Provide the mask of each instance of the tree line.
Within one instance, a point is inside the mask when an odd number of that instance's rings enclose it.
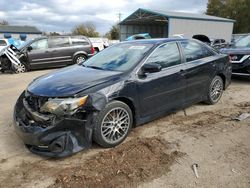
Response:
[[[96,27],[92,22],[88,21],[75,26],[72,30],[72,34],[77,35],[82,35],[90,37],[100,37],[100,36],[99,32],[96,31]],[[105,37],[110,39],[115,40],[119,39],[119,27],[116,23],[116,25],[113,25],[110,29],[104,36]],[[50,33],[44,32],[44,34],[53,36],[57,36],[61,34],[57,32],[48,32]],[[9,25],[8,21],[4,20],[0,20],[0,25]]]
[[[236,20],[234,27],[234,33],[250,33],[250,0],[208,0],[207,8],[206,13],[208,15],[217,16]]]
[[[96,30],[96,29],[95,25],[91,22],[86,22],[75,26],[72,31],[72,34],[88,36],[89,37],[99,37],[100,35]],[[109,31],[103,36],[110,39],[115,40],[119,39],[119,26],[116,24],[111,27],[110,31]]]

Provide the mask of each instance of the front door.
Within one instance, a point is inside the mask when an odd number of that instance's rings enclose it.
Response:
[[[30,45],[32,50],[28,51],[28,57],[31,68],[43,68],[48,66],[50,61],[52,57],[52,53],[49,51],[48,46],[48,40],[46,39],[42,39],[35,41]]]
[[[160,72],[146,74],[145,77],[138,77],[138,82],[137,80],[140,105],[140,113],[142,117],[155,114],[155,113],[171,111],[182,107],[185,103],[186,81],[182,73],[183,66],[180,53],[178,46],[175,42],[169,42],[160,46],[151,54],[146,62],[151,64],[156,63],[161,65],[162,69]]]

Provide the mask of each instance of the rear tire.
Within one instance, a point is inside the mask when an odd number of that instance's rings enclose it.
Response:
[[[78,54],[80,55],[76,55],[73,60],[73,64],[80,64],[86,61],[87,59],[87,57],[83,54]]]
[[[208,90],[206,103],[212,105],[217,103],[220,99],[223,93],[224,84],[222,78],[219,76],[215,76],[211,82]]]
[[[95,53],[99,53],[100,49],[99,51],[99,48],[93,48],[95,49]]]
[[[126,138],[131,129],[133,122],[133,115],[131,110],[128,105],[122,102],[118,101],[113,101],[109,103],[108,103],[102,111],[98,114],[94,124],[95,124],[95,126],[93,138],[96,143],[106,148],[113,147],[123,142]]]

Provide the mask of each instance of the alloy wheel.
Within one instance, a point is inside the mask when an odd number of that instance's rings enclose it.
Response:
[[[131,119],[130,121],[130,118],[129,113],[124,108],[118,107],[111,110],[107,113],[103,119],[101,127],[101,133],[104,140],[105,138],[105,141],[112,144],[121,141],[126,135],[129,129]]]
[[[220,79],[216,79],[213,83],[210,91],[210,96],[213,101],[216,102],[219,100],[222,94],[223,90],[223,84]]]
[[[20,63],[15,67],[15,73],[18,73],[16,74],[21,73],[22,73],[26,72],[26,68],[24,64]]]
[[[82,63],[86,60],[84,56],[79,56],[78,58],[77,56],[76,62],[77,64],[81,64]]]

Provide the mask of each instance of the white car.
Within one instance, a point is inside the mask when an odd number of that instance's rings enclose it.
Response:
[[[9,45],[8,39],[0,39],[0,51],[4,48]]]
[[[0,39],[0,51],[4,48],[12,44],[17,47],[21,45],[22,43],[20,40],[12,38],[8,39]]]
[[[102,50],[104,49],[105,44],[103,40],[101,39],[103,38],[89,38],[94,48],[96,53],[97,53]]]

